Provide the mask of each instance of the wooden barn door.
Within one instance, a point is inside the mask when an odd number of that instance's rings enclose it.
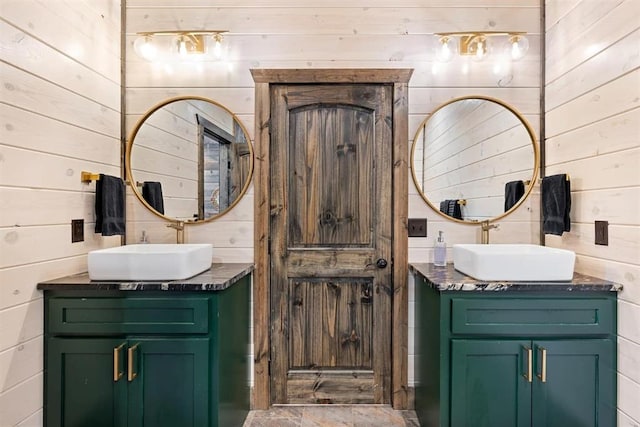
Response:
[[[271,85],[270,216],[271,394],[273,403],[390,403],[391,374],[392,252],[392,156],[393,152],[392,123],[392,86],[377,84],[316,85]]]

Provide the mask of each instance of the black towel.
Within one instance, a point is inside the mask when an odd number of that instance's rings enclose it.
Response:
[[[450,200],[449,203],[448,215],[456,219],[462,220],[463,219],[461,209],[461,205],[459,199],[454,199],[456,200]]]
[[[444,200],[440,202],[439,210],[443,213],[446,214],[448,214],[448,210],[449,200]]]
[[[524,182],[520,180],[518,181],[513,181],[505,183],[505,191],[504,210],[505,212],[512,208],[524,195],[525,189]]]
[[[142,187],[142,193],[143,197],[148,204],[154,209],[161,214],[164,214],[164,208],[161,182],[145,181]]]
[[[95,205],[96,221],[95,232],[100,233],[104,236],[125,235],[125,185],[121,178],[102,174],[100,174],[100,178],[96,183],[96,194]]]
[[[566,174],[559,174],[543,178],[541,188],[542,204],[543,226],[543,231],[545,234],[562,235],[564,231],[570,232],[570,215],[571,203],[570,182],[567,178]]]
[[[461,210],[461,206],[458,200],[454,200],[448,199],[440,202],[440,211],[453,218],[462,220],[463,219]]]

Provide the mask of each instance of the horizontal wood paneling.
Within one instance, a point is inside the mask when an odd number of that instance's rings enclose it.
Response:
[[[560,77],[547,86],[548,94],[545,100],[546,109],[550,110],[588,91],[611,81],[622,75],[640,67],[640,31],[636,31],[612,45],[607,49],[600,52],[587,62],[579,65],[571,72]]]
[[[55,69],[59,61],[62,66],[70,58],[119,85],[120,77],[120,40],[120,2],[116,0],[87,0],[73,1],[53,0],[45,2],[37,0],[21,0],[3,3],[2,14],[3,20],[28,34],[29,36],[44,42],[59,52],[58,56],[48,66]],[[97,78],[93,76],[88,80],[93,80]]]
[[[618,375],[618,400],[619,408],[623,408],[619,414],[619,419],[622,419],[619,427],[627,426],[635,427],[639,425],[637,420],[640,419],[640,407],[637,403],[637,397],[640,396],[640,385],[623,375]]]
[[[38,336],[6,351],[0,353],[0,393],[5,391],[34,375],[33,372],[37,372],[42,368],[43,354],[44,353],[42,336]]]
[[[602,1],[573,0],[566,2],[547,1],[552,16],[547,23],[546,129],[546,174],[570,173],[572,192],[571,232],[561,236],[546,235],[547,245],[576,251],[576,271],[615,281],[623,285],[618,304],[618,423],[622,426],[640,425],[640,414],[637,403],[640,392],[640,373],[636,360],[640,351],[640,217],[640,87],[640,23],[637,18],[640,13],[640,3],[633,0]],[[594,223],[597,219],[609,221],[609,246],[594,245]]]
[[[149,63],[130,51],[127,57],[127,80],[130,88],[149,87],[161,80],[164,87],[250,87],[254,84],[249,70],[255,68],[287,68],[291,69],[330,68],[337,66],[334,59],[256,59],[256,55],[260,54],[260,48],[273,50],[277,48],[271,37],[266,42],[254,36],[236,35],[232,43],[239,43],[245,36],[255,43],[245,42],[256,50],[234,52],[233,57],[227,61],[203,61],[198,63],[194,73],[194,64],[185,62]],[[462,71],[462,64],[457,61],[447,64],[441,64],[435,61],[430,52],[429,46],[423,46],[421,57],[382,62],[373,59],[376,52],[369,53],[373,58],[357,60],[347,52],[322,53],[336,59],[339,54],[341,66],[348,68],[415,68],[411,80],[411,87],[538,87],[540,79],[539,56],[535,53],[539,48],[540,36],[531,36],[530,41],[532,53],[521,60],[512,64],[510,69],[496,73],[492,61],[472,62],[464,79],[459,78]],[[325,39],[317,36],[314,42],[309,36],[310,43],[321,45]],[[129,36],[127,43],[132,44],[136,36]],[[360,45],[365,50],[369,44],[363,41]],[[392,49],[397,46],[385,46],[380,48]],[[383,58],[388,58],[392,53],[387,53]],[[421,45],[422,39],[415,42]]]
[[[11,52],[13,65],[25,71],[36,75],[58,85],[66,88],[87,98],[95,100],[114,110],[120,110],[120,96],[116,81],[112,80],[118,75],[108,77],[97,74],[86,66],[69,57],[60,57],[59,53],[50,46],[37,39],[30,37],[22,31],[4,22],[0,22],[0,48],[4,52]],[[52,67],[48,65],[58,61],[60,66]],[[117,55],[113,55],[112,59],[117,59]]]
[[[631,88],[637,88],[640,84],[640,68],[603,86],[597,88],[576,98],[571,102],[547,112],[545,121],[546,125],[547,136],[552,137],[565,132],[576,129],[630,110],[640,106],[640,100]]]
[[[86,255],[82,254],[74,257],[55,259],[39,263],[34,263],[10,268],[0,269],[0,301],[0,310],[26,303],[37,299],[42,298],[42,293],[36,290],[36,284],[49,279],[86,271]]]
[[[637,147],[638,143],[638,129],[640,129],[640,109],[633,110],[600,120],[570,132],[551,137],[546,140],[546,162],[548,166],[594,157],[600,155]]]
[[[95,181],[89,184],[81,182],[80,178],[82,170],[89,170],[108,174],[120,177],[120,165],[107,165],[99,163],[95,163],[77,158],[71,158],[63,156],[53,156],[39,152],[6,146],[0,146],[0,153],[4,159],[3,169],[0,173],[4,185],[9,186],[58,190],[81,191],[95,191]],[[29,171],[25,174],[25,165],[32,165]]]
[[[606,218],[612,223],[623,225],[635,225],[640,215],[640,187],[629,187],[587,191],[576,191],[572,192],[572,201],[571,216],[575,222],[584,223],[592,223],[600,218]],[[626,206],[626,209],[621,209],[620,206]]]
[[[634,264],[640,264],[640,258],[638,255],[640,252],[640,227],[636,226],[622,226],[609,224],[609,246],[595,245],[595,232],[593,223],[576,223],[572,221],[571,228],[571,232],[562,236],[547,235],[546,241],[549,246],[570,248],[578,254],[601,258],[606,260]]]
[[[120,91],[120,2],[116,0],[41,1],[37,0],[3,1],[0,28],[0,49],[3,57],[0,66],[1,96],[0,113],[0,254],[0,423],[4,426],[42,426],[43,307],[42,293],[36,290],[37,282],[86,271],[86,254],[89,250],[120,244],[120,238],[103,238],[93,232],[94,220],[95,184],[80,183],[80,171],[85,170],[120,176]],[[85,219],[85,242],[71,244],[71,218]]]
[[[257,13],[255,8],[234,7],[214,8],[209,5],[205,7],[177,8],[165,7],[127,8],[127,34],[142,31],[163,31],[181,29],[208,28],[223,28],[237,34],[306,34],[312,29],[315,34],[358,34],[362,35],[399,34],[427,34],[450,31],[467,31],[471,28],[481,30],[508,31],[514,28],[530,33],[539,33],[539,12],[538,8],[488,7],[479,8],[457,7],[406,7],[347,7],[344,3],[337,7],[274,7],[260,9]],[[176,16],[180,16],[180,20],[176,21]]]
[[[20,422],[16,427],[39,427],[43,426],[43,409],[40,409],[27,418]]]
[[[40,111],[31,112],[5,104],[0,104],[0,139],[5,145],[27,149],[37,152],[54,154],[66,157],[80,159],[110,165],[118,165],[120,156],[120,142],[118,138],[96,132],[92,129],[82,128],[61,120],[41,115]]]
[[[307,8],[309,3],[303,3],[298,0],[223,0],[216,2],[216,7],[220,8],[227,7],[239,7],[260,9],[271,8]],[[127,8],[173,7],[181,7],[186,8],[211,6],[210,0],[127,0]],[[425,6],[424,0],[403,0],[390,4],[388,0],[349,0],[349,7],[378,7],[382,8],[397,7],[421,7]],[[429,7],[467,7],[471,8],[478,7],[483,8],[487,6],[487,0],[429,0]],[[529,7],[538,8],[540,3],[536,0],[492,0],[491,4],[496,7]],[[344,0],[327,0],[314,5],[315,8],[327,7],[344,7]]]
[[[43,333],[43,299],[41,298],[25,304],[0,311],[0,323],[4,326],[0,331],[0,351],[4,351],[37,337]],[[38,373],[35,370],[32,374]]]
[[[71,226],[69,220],[69,224],[59,225],[0,228],[0,249],[3,254],[0,264],[0,268],[5,268],[65,257],[71,257],[80,255],[92,250],[120,245],[119,236],[104,237],[95,233],[93,227],[85,222],[84,236],[85,240],[79,243],[71,243]]]
[[[46,207],[48,214],[46,220],[47,224],[65,224],[70,218],[75,217],[83,218],[87,221],[94,219],[95,192],[64,191],[43,189],[7,188],[0,187],[0,227],[21,226],[30,226],[42,224],[42,215],[41,208]]]
[[[0,394],[0,418],[5,425],[9,426],[26,425],[20,423],[29,419],[33,420],[35,424],[25,424],[31,426],[38,425],[41,420],[37,418],[37,413],[41,413],[43,402],[43,375],[41,371],[27,380],[12,388]]]
[[[547,30],[546,37],[546,82],[552,82],[562,75],[606,48],[637,29],[637,9],[638,5],[636,0],[615,0],[611,1],[582,1],[578,4],[555,26]]]
[[[60,121],[71,123],[82,128],[115,138],[119,138],[119,128],[120,116],[118,111],[114,110],[66,89],[52,84],[5,63],[0,63],[0,76],[2,83],[2,98],[4,102],[29,111],[38,113]],[[120,90],[117,86],[112,85],[104,90]]]
[[[616,152],[555,165],[548,165],[547,171],[547,175],[551,175],[559,173],[568,173],[571,177],[571,187],[572,191],[581,190],[590,190],[620,187],[638,186],[638,166],[640,163],[640,145],[637,148]],[[592,173],[596,171],[601,173]]]
[[[640,385],[640,344],[638,344],[625,338],[618,337],[618,351],[619,355],[618,360],[618,369],[626,374],[627,377]]]

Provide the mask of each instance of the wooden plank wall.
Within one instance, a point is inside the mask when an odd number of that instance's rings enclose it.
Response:
[[[595,2],[584,0],[560,2],[547,0],[547,58],[545,87],[546,103],[546,174],[570,173],[572,194],[571,231],[561,236],[546,236],[546,245],[574,250],[577,255],[576,271],[610,279],[623,284],[618,306],[618,426],[638,426],[640,421],[640,276],[640,130],[640,3],[636,0],[605,1]],[[594,223],[597,219],[609,221],[609,246],[594,245]]]
[[[34,426],[42,424],[43,305],[41,293],[35,289],[39,281],[86,271],[86,253],[91,250],[120,244],[120,237],[104,238],[94,232],[95,222],[94,215],[95,183],[83,184],[79,174],[83,170],[120,176],[121,114],[120,41],[121,6],[118,0],[39,1],[21,0],[3,2],[0,24],[0,81],[0,301],[0,424],[4,426]],[[71,219],[84,219],[85,242],[71,244]]]
[[[415,70],[409,87],[409,134],[412,139],[422,121],[439,105],[458,96],[478,94],[498,98],[513,106],[525,116],[538,134],[540,111],[540,0],[403,0],[390,3],[382,0],[333,0],[300,2],[296,0],[224,0],[215,2],[215,7],[207,0],[128,0],[126,37],[127,135],[139,116],[156,103],[168,97],[190,94],[213,98],[238,115],[254,139],[254,85],[249,69],[257,68],[411,68]],[[455,60],[443,66],[434,62],[435,32],[464,30],[516,30],[528,32],[531,44],[527,57],[508,70],[496,71],[492,62],[472,63],[466,73],[460,60]],[[131,47],[138,31],[197,29],[226,29],[226,60],[218,62],[147,62],[138,57]],[[221,261],[251,261],[253,252],[253,185],[249,191],[230,213],[208,224],[187,229],[187,241],[210,242],[214,244],[214,257]],[[444,230],[449,244],[479,242],[479,228],[448,222],[429,209],[410,182],[408,188],[410,217],[427,217],[429,222],[429,238],[411,238],[409,244],[409,260],[415,262],[430,261],[434,237],[438,230]],[[532,198],[515,214],[500,222],[500,228],[492,231],[491,240],[497,242],[539,242],[539,212],[537,190]],[[130,205],[129,211],[135,215],[129,230],[146,229],[154,242],[175,238],[154,216]],[[413,384],[413,292],[410,292],[409,382]],[[130,204],[140,205],[135,198]],[[405,149],[410,149],[411,139]]]
[[[416,166],[414,170],[416,176],[422,168],[422,187],[430,200],[437,208],[441,201],[449,199],[463,199],[466,203],[460,206],[464,220],[484,221],[504,214],[505,184],[510,181],[519,180],[531,180],[534,160],[534,152],[530,137],[525,126],[518,117],[501,105],[484,100],[468,100],[450,104],[429,119],[424,130],[415,139],[419,141],[413,153]],[[417,147],[424,147],[420,158],[420,151]]]

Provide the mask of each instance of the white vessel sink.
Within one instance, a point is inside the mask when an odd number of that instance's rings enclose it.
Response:
[[[514,281],[567,281],[573,278],[575,255],[573,251],[529,244],[457,244],[452,246],[454,265],[455,269],[467,275],[479,280]]]
[[[88,272],[91,280],[177,280],[189,278],[210,268],[212,261],[212,244],[133,244],[88,252]]]

